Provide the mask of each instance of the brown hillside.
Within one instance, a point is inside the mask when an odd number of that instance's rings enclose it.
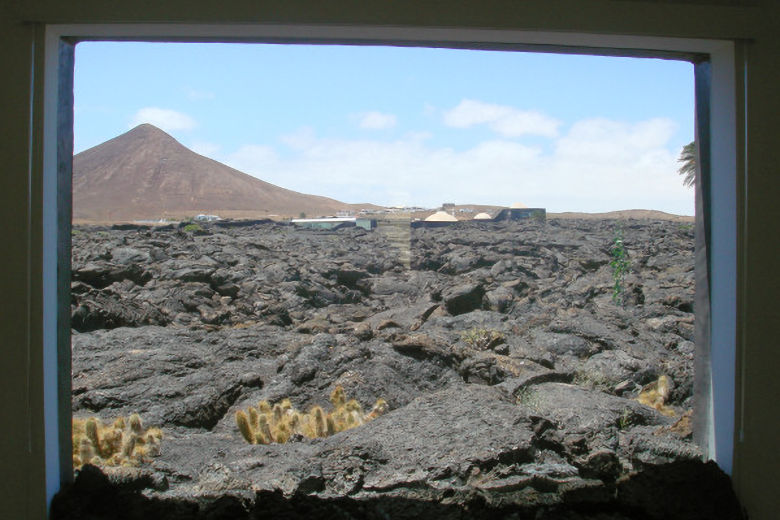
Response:
[[[695,216],[676,215],[656,210],[634,209],[623,210],[600,213],[584,213],[574,212],[552,213],[547,214],[548,218],[591,219],[637,219],[666,220],[682,222],[694,222]]]
[[[285,189],[263,181],[193,152],[159,129],[149,124],[143,124],[117,137],[74,156],[73,167],[73,217],[75,221],[96,221],[109,222],[130,220],[190,217],[202,213],[238,218],[259,218],[271,215],[296,216],[303,212],[310,216],[333,214],[340,210],[351,210],[372,205],[351,205],[321,196],[308,195]]]

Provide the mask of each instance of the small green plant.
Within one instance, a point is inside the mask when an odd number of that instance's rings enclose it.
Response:
[[[306,213],[304,212],[300,212],[298,218],[303,219],[307,218],[306,217]]]
[[[575,374],[572,381],[575,385],[598,390],[608,392],[613,388],[614,382],[604,375],[597,372],[591,372],[582,370],[578,370]]]
[[[196,223],[188,223],[190,224],[186,224],[183,228],[183,231],[188,232],[195,232],[202,231],[203,228],[198,224]]]
[[[540,404],[540,400],[538,392],[529,387],[524,387],[518,391],[516,395],[516,402],[517,404],[534,411],[538,411]]]
[[[467,345],[477,350],[486,350],[495,346],[503,342],[505,338],[502,333],[496,330],[475,327],[462,333],[461,338]]]
[[[686,233],[691,231],[694,229],[694,225],[691,223],[681,223],[679,226],[679,230],[682,232],[686,232]]]
[[[630,262],[627,251],[624,246],[623,233],[622,227],[616,226],[613,240],[613,244],[610,250],[611,259],[610,266],[612,270],[613,284],[612,299],[615,304],[622,304],[624,299],[624,282],[626,274],[630,271]]]
[[[622,431],[627,429],[634,425],[634,421],[631,412],[629,408],[624,408],[621,415],[618,419],[617,424],[618,429]]]

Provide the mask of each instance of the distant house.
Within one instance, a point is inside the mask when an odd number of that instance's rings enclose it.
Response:
[[[196,221],[209,222],[221,220],[221,217],[215,215],[199,214],[194,217],[195,222]]]
[[[494,219],[496,221],[514,221],[532,218],[537,218],[546,219],[546,208],[510,207],[501,210]]]
[[[347,227],[360,227],[367,230],[373,230],[377,224],[376,219],[372,219],[356,217],[326,217],[322,218],[306,218],[292,219],[291,223],[297,226],[312,229],[325,229],[329,230]]]

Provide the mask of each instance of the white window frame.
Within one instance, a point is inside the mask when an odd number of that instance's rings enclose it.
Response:
[[[70,422],[70,417],[58,417],[58,306],[66,295],[57,293],[57,245],[64,228],[58,217],[66,208],[58,208],[58,164],[57,155],[60,64],[59,48],[61,40],[221,42],[368,44],[405,46],[519,50],[535,52],[562,52],[598,55],[658,57],[698,55],[707,57],[710,64],[709,129],[711,139],[709,207],[711,211],[710,277],[711,399],[705,453],[730,475],[732,469],[735,425],[735,371],[737,355],[737,216],[738,172],[743,166],[738,159],[739,136],[738,101],[744,95],[737,72],[736,47],[733,41],[677,38],[454,28],[419,28],[397,27],[285,25],[90,24],[46,25],[44,43],[43,133],[39,159],[43,166],[43,346],[44,416],[47,504],[60,487],[61,450],[70,450],[70,446],[59,446],[58,439],[61,423]]]

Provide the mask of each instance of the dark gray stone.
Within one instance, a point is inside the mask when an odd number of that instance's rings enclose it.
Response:
[[[553,518],[562,508],[573,507],[580,519],[601,508],[620,519],[618,502],[658,514],[629,482],[633,471],[648,472],[671,463],[696,460],[700,451],[670,427],[675,420],[635,401],[638,389],[665,373],[676,382],[669,403],[678,415],[690,406],[692,389],[693,249],[691,234],[680,234],[676,223],[642,221],[623,231],[632,264],[623,305],[613,304],[609,252],[615,222],[548,219],[547,223],[517,222],[412,230],[410,269],[406,269],[382,233],[300,231],[270,223],[208,229],[202,236],[163,229],[82,230],[73,236],[73,410],[77,416],[97,415],[105,419],[138,411],[147,424],[163,427],[162,454],[134,475],[117,470],[106,483],[87,469],[81,482],[131,488],[165,500],[182,499],[170,516],[194,507],[203,514],[249,516],[260,511],[289,512],[304,503],[327,516],[337,510],[389,512],[417,511],[419,517],[461,518],[464,511],[528,511],[528,517]],[[247,445],[236,429],[234,412],[263,400],[290,398],[296,408],[329,407],[328,395],[338,384],[367,411],[379,397],[388,401],[390,412],[362,426],[324,439],[296,438],[286,444]],[[497,334],[503,339],[480,349],[466,343],[465,334],[475,329]]]

